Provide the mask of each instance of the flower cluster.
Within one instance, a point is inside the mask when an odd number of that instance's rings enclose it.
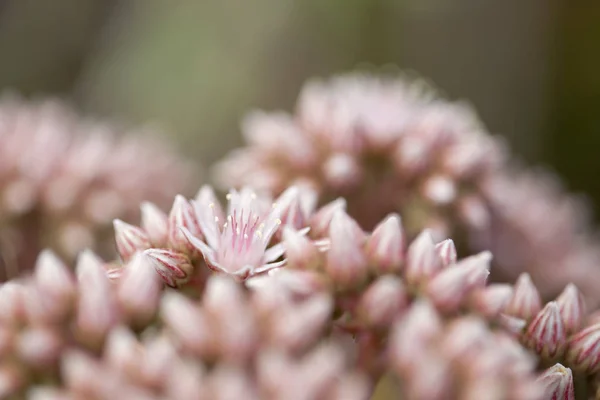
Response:
[[[88,119],[78,118],[69,108],[57,101],[49,100],[28,103],[14,98],[5,97],[0,100],[0,281],[19,275],[20,271],[32,268],[37,254],[45,247],[51,247],[62,256],[72,260],[82,249],[95,246],[99,250],[107,250],[110,236],[110,223],[114,217],[135,218],[139,204],[145,200],[152,200],[163,206],[175,193],[185,190],[191,179],[191,165],[175,156],[166,143],[158,137],[153,137],[148,129],[122,136],[116,128]]]
[[[311,184],[318,192],[323,203],[342,195],[347,200],[349,213],[365,228],[372,228],[386,213],[397,212],[401,214],[410,237],[430,228],[437,241],[450,236],[470,251],[491,250],[495,255],[497,280],[512,281],[524,270],[535,278],[545,298],[554,295],[568,282],[575,282],[594,305],[600,303],[597,288],[600,283],[600,255],[580,217],[581,205],[563,192],[547,174],[524,172],[515,174],[509,166],[503,144],[487,133],[472,111],[463,104],[445,101],[421,82],[392,77],[352,74],[308,83],[300,94],[294,114],[256,112],[248,116],[241,127],[248,146],[235,151],[215,167],[215,181],[229,188],[247,184],[279,193],[292,183]]]

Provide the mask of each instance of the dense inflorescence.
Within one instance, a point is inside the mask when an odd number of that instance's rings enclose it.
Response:
[[[149,200],[164,206],[175,193],[186,190],[192,178],[190,164],[176,155],[163,140],[146,128],[123,135],[119,129],[91,119],[80,118],[65,105],[55,100],[28,102],[6,96],[0,100],[0,281],[18,275],[20,271],[32,268],[37,254],[45,247],[51,247],[61,256],[72,260],[78,252],[89,247],[104,250],[110,249],[110,223],[113,218],[135,218],[140,202]]]
[[[487,133],[471,109],[465,105],[444,100],[421,82],[395,77],[381,77],[365,74],[351,74],[308,83],[299,96],[294,114],[255,112],[245,119],[241,130],[249,146],[234,151],[215,167],[216,182],[227,187],[249,185],[278,193],[291,184],[308,184],[318,191],[323,203],[342,195],[347,200],[349,213],[365,228],[370,228],[386,214],[396,212],[401,213],[410,238],[429,228],[437,241],[451,235],[461,247],[470,251],[489,250],[496,254],[495,278],[511,282],[523,271],[530,272],[545,297],[552,297],[568,282],[575,282],[595,306],[600,300],[596,288],[600,282],[600,255],[581,216],[581,204],[563,192],[548,174],[526,171],[514,173],[503,145]]]
[[[434,98],[430,92],[398,79],[349,76],[309,84],[301,95],[296,116],[255,114],[248,121],[246,134],[252,143],[216,168],[223,182],[231,185],[224,204],[210,186],[202,186],[193,200],[176,194],[185,178],[184,165],[144,140],[141,156],[136,137],[111,144],[103,126],[76,119],[56,103],[0,103],[0,135],[5,139],[0,164],[3,229],[33,236],[29,256],[38,256],[32,269],[0,285],[0,398],[46,400],[112,399],[301,400],[367,400],[384,381],[392,388],[394,398],[406,400],[564,400],[600,398],[600,312],[597,307],[598,254],[586,232],[579,205],[543,174],[510,171],[500,144],[488,135],[467,107]],[[65,227],[75,223],[94,233],[112,218],[118,260],[105,261],[90,250],[81,251],[73,268],[60,259],[80,249],[80,242],[65,233]],[[7,260],[7,249],[24,250],[3,236],[2,257]],[[54,249],[36,253],[48,234]],[[136,226],[132,202],[139,203],[141,222]],[[162,200],[169,191],[172,206],[164,213]],[[89,132],[82,138],[71,135],[75,131]],[[32,230],[20,231],[28,220]],[[492,276],[505,282],[488,282]]]

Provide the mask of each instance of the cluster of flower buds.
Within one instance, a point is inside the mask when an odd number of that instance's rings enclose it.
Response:
[[[371,229],[386,213],[397,212],[403,216],[406,229],[411,238],[424,229],[430,229],[436,241],[449,236],[469,246],[471,251],[491,250],[494,256],[496,279],[511,282],[523,271],[529,272],[536,280],[544,297],[550,298],[569,282],[577,283],[589,302],[600,303],[597,288],[600,284],[600,255],[580,221],[581,204],[565,194],[552,180],[541,174],[525,172],[511,173],[503,145],[485,131],[472,111],[464,105],[443,100],[421,82],[394,77],[354,74],[306,84],[299,97],[295,114],[254,112],[244,121],[242,129],[249,146],[234,151],[214,168],[216,181],[226,187],[236,187],[247,184],[279,193],[291,184],[301,182],[315,187],[324,203],[342,195],[348,201],[348,212],[366,229]]]
[[[398,379],[398,391],[403,399],[427,400],[456,399],[466,400],[493,399],[567,399],[563,397],[543,397],[544,391],[548,385],[537,381],[535,372],[536,360],[513,338],[504,332],[493,332],[488,326],[485,320],[472,316],[461,317],[445,322],[432,304],[423,299],[415,302],[405,314],[395,322],[391,333],[387,350],[390,368]]]
[[[227,214],[222,208],[211,187],[203,186],[191,202],[178,194],[168,215],[150,203],[144,203],[141,208],[142,219],[141,228],[118,220],[114,221],[116,245],[122,260],[127,261],[134,253],[142,251],[153,261],[158,273],[169,287],[179,287],[189,282],[201,283],[206,274],[205,266],[216,272],[231,275],[240,281],[284,265],[285,261],[281,259],[284,251],[279,230],[280,226],[296,230],[301,236],[308,231],[303,228],[312,214],[315,196],[311,190],[292,187],[287,190],[273,202],[268,196],[258,195],[248,187],[238,191],[233,190],[227,195],[228,203]],[[109,271],[112,277],[117,277],[126,270],[118,267]]]
[[[32,268],[38,253],[45,247],[53,248],[60,255],[71,259],[83,249],[95,246],[99,250],[106,250],[110,245],[110,222],[116,217],[131,218],[136,216],[140,202],[150,200],[164,206],[174,194],[187,189],[191,179],[191,165],[174,154],[166,143],[147,129],[122,136],[117,129],[90,119],[81,119],[59,101],[50,100],[28,103],[17,99],[5,97],[0,100],[0,281],[16,276],[22,271]]]
[[[488,206],[492,210],[490,228],[472,238],[474,247],[483,247],[492,251],[498,264],[502,266],[502,279],[513,282],[524,269],[524,265],[535,282],[544,298],[552,298],[569,282],[575,283],[585,295],[590,305],[596,306],[600,305],[600,296],[597,289],[600,285],[600,271],[597,267],[600,263],[600,251],[597,243],[591,239],[589,221],[585,206],[579,198],[566,195],[556,177],[537,171],[521,171],[517,173],[498,173],[491,176],[482,187],[482,192]]]
[[[451,228],[444,216],[448,209],[475,224],[485,225],[488,217],[472,186],[498,164],[503,156],[502,150],[491,137],[487,136],[473,112],[466,105],[431,99],[433,90],[418,82],[395,78],[364,75],[339,76],[326,82],[314,81],[307,84],[299,96],[295,115],[256,112],[248,116],[243,124],[243,133],[250,146],[236,151],[215,167],[216,179],[228,188],[247,184],[277,193],[298,181],[312,185],[325,200],[343,196],[349,200],[349,213],[359,221],[364,228],[370,228],[390,211],[401,211],[413,233],[430,227],[442,237],[447,237]]]
[[[91,252],[83,252],[77,263],[75,275],[52,253],[47,250],[40,254],[32,275],[5,283],[0,286],[0,373],[0,399],[24,392],[32,382],[57,378],[64,354],[71,348],[86,349],[93,352],[101,349],[108,334],[118,325],[127,325],[137,329],[145,328],[153,319],[157,313],[161,296],[162,285],[150,262],[141,254],[133,258],[128,265],[127,272],[117,284],[112,284],[107,277],[104,263]]]

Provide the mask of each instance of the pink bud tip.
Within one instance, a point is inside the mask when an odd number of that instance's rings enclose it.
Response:
[[[189,281],[193,272],[194,268],[188,256],[178,251],[167,249],[147,249],[144,253],[149,259],[160,276],[166,284],[172,287],[177,287],[182,285]]]
[[[186,254],[192,254],[196,252],[196,250],[185,236],[181,228],[186,228],[194,237],[203,238],[192,204],[181,195],[177,195],[174,202],[168,217],[168,243],[173,249]]]
[[[310,219],[309,224],[311,228],[311,232],[313,236],[320,237],[324,236],[328,233],[330,224],[335,213],[339,210],[346,211],[346,200],[342,198],[338,198],[319,209]]]
[[[167,215],[155,205],[149,202],[143,202],[141,205],[141,227],[147,234],[153,247],[165,247],[167,240],[168,230]]]
[[[579,330],[583,324],[586,313],[586,308],[585,301],[582,294],[574,284],[570,283],[565,288],[556,300],[559,307],[561,316],[564,323],[567,334],[571,334]]]
[[[367,241],[365,251],[373,267],[380,273],[386,273],[395,272],[400,270],[404,261],[405,239],[400,217],[396,214],[392,214],[376,226],[371,236]]]
[[[543,357],[547,359],[552,359],[559,356],[564,349],[566,340],[566,335],[558,304],[555,302],[550,302],[545,306],[543,310],[539,312],[527,328],[524,338],[525,343],[536,352]]]
[[[315,269],[321,265],[321,254],[315,244],[303,234],[291,228],[285,227],[283,231],[283,243],[285,250],[285,257],[289,268],[293,268],[305,270],[311,269]]]
[[[473,309],[482,315],[489,318],[495,317],[504,310],[513,295],[513,289],[512,285],[506,284],[491,284],[489,286],[475,290],[470,297],[470,304]]]
[[[406,272],[405,276],[407,281],[410,285],[418,285],[427,281],[441,270],[443,266],[442,261],[436,249],[430,231],[424,231],[409,245],[407,253]]]
[[[383,328],[391,325],[394,318],[405,308],[408,303],[408,299],[406,291],[402,282],[399,278],[392,276],[383,276],[379,278],[366,289],[359,302],[358,309],[362,320],[369,326]]]
[[[344,286],[353,286],[362,283],[366,278],[368,271],[368,263],[362,249],[364,244],[365,238],[364,234],[356,222],[343,211],[336,212],[332,219],[329,231],[329,236],[331,241],[329,250],[326,256],[326,269],[333,281],[337,284]]]
[[[131,256],[137,251],[142,251],[151,247],[150,241],[148,235],[141,229],[135,226],[126,223],[116,218],[113,222],[115,233],[115,240],[119,254],[124,261],[128,261]]]
[[[600,323],[588,327],[570,337],[567,344],[566,359],[571,367],[577,370],[591,374],[600,371]]]
[[[567,368],[560,364],[557,364],[547,370],[538,378],[538,382],[543,386],[544,399],[569,400],[575,400],[574,385],[571,369]]]
[[[513,296],[511,300],[506,308],[505,313],[512,316],[526,320],[530,320],[542,309],[541,299],[538,290],[534,285],[528,273],[522,273],[519,277],[515,285]]]
[[[122,278],[119,282],[118,293],[118,299],[130,318],[141,325],[147,322],[154,314],[158,307],[162,285],[160,278],[153,267],[152,263],[147,256],[141,253],[136,253],[128,264]]]
[[[435,247],[444,265],[447,266],[456,262],[457,258],[457,251],[454,243],[452,239],[447,239],[435,245]]]
[[[75,285],[73,277],[64,263],[52,252],[48,250],[44,250],[38,257],[35,269],[35,276],[36,284],[43,294],[51,297],[53,301],[68,302],[75,292]]]

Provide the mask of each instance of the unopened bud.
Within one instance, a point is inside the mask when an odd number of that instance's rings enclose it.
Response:
[[[543,398],[546,399],[569,400],[575,400],[574,384],[571,370],[560,364],[557,364],[548,369],[538,378],[538,382],[543,386]]]
[[[399,271],[402,267],[404,261],[405,243],[405,238],[400,218],[397,214],[392,214],[376,226],[372,234],[367,240],[365,248],[365,252],[371,264],[376,271],[380,273],[390,273]]]
[[[519,276],[514,288],[513,296],[506,308],[505,313],[512,316],[526,320],[531,320],[541,309],[541,299],[538,291],[531,280],[529,274],[524,273]]]
[[[322,256],[315,244],[304,235],[292,229],[285,227],[283,231],[283,240],[288,268],[291,268],[305,270],[315,269],[322,264]]]
[[[441,270],[443,266],[442,261],[436,249],[432,238],[430,232],[426,230],[421,233],[409,246],[407,251],[406,272],[405,276],[407,281],[410,285],[419,285],[426,282]]]
[[[532,321],[527,328],[524,338],[525,343],[537,353],[548,360],[560,356],[565,347],[566,335],[563,323],[561,317],[557,302],[549,302],[536,316]]]
[[[363,253],[364,235],[356,222],[343,211],[338,211],[333,218],[329,229],[330,247],[326,255],[326,270],[333,281],[340,286],[351,287],[361,284],[366,279],[368,272],[368,263],[365,254]]]
[[[117,249],[123,261],[128,261],[133,254],[138,251],[142,251],[151,247],[150,239],[146,233],[141,229],[135,226],[126,223],[116,218],[113,222],[115,233],[115,238]]]
[[[447,239],[443,241],[436,244],[435,247],[441,259],[444,266],[447,266],[455,263],[457,259],[457,251],[454,243],[452,239]]]
[[[201,238],[202,234],[198,222],[196,218],[194,209],[191,203],[182,196],[178,195],[176,197],[168,217],[168,243],[171,247],[173,249],[188,255],[194,254],[196,250],[185,236],[181,228],[185,228],[195,237]]]
[[[329,230],[330,225],[334,215],[338,210],[345,211],[346,209],[346,200],[342,198],[338,198],[319,209],[310,219],[309,224],[311,228],[311,234],[314,237],[321,237],[326,236]]]
[[[389,327],[393,320],[408,303],[407,293],[402,282],[399,278],[392,276],[382,276],[369,286],[359,300],[358,309],[358,313],[362,321],[369,326],[380,328]]]
[[[168,230],[168,218],[166,214],[155,205],[149,202],[144,202],[141,206],[141,227],[146,233],[153,247],[163,247],[167,244]]]
[[[148,257],[158,274],[167,285],[171,287],[177,287],[182,285],[189,281],[193,272],[194,268],[188,256],[178,251],[167,249],[148,249],[143,253]]]
[[[567,344],[566,359],[571,367],[577,370],[590,374],[600,371],[600,323],[588,327],[570,337]]]
[[[561,316],[564,323],[566,333],[571,334],[578,331],[583,324],[586,313],[586,308],[585,301],[581,293],[574,284],[570,283],[565,288],[556,300],[559,307]]]

